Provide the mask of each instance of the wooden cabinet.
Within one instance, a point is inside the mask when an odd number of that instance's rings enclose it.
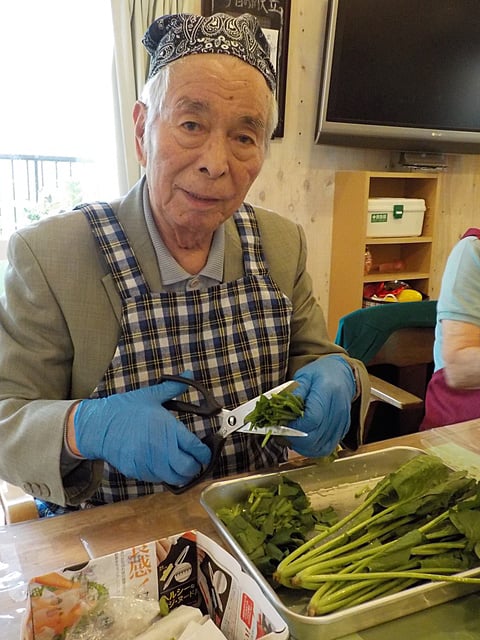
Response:
[[[435,173],[414,172],[410,173],[396,172],[340,171],[335,176],[334,210],[333,215],[328,318],[328,327],[331,338],[335,337],[339,320],[342,316],[362,307],[364,283],[400,280],[408,282],[412,287],[426,294],[430,294],[430,285],[434,222],[437,213],[439,186],[439,175]],[[367,237],[368,199],[373,197],[420,198],[425,200],[426,208],[421,236],[411,237]],[[401,271],[364,273],[366,247],[371,251],[374,267],[401,260],[404,266]]]

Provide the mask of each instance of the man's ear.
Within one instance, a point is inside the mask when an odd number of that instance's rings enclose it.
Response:
[[[136,100],[133,110],[134,131],[135,137],[135,146],[137,159],[141,166],[145,167],[147,158],[144,141],[145,125],[147,114],[147,108],[144,103]]]

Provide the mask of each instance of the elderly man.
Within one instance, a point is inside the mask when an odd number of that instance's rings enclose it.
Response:
[[[293,377],[305,402],[305,414],[291,425],[308,433],[308,437],[291,439],[290,446],[306,456],[328,455],[348,433],[358,435],[359,419],[368,401],[366,369],[330,342],[306,269],[305,238],[301,227],[275,214],[244,203],[244,197],[260,171],[275,124],[275,76],[266,39],[253,16],[231,17],[220,13],[210,17],[181,14],[156,19],[143,39],[151,58],[150,73],[141,99],[133,109],[137,155],[146,175],[123,199],[110,203],[94,203],[21,230],[10,240],[6,295],[0,310],[0,476],[49,502],[51,510],[100,504],[163,490],[162,482],[184,486],[210,462],[211,451],[201,439],[218,429],[217,419],[171,413],[163,403],[185,392],[186,386],[175,381],[159,382],[163,375],[185,373],[202,382],[222,405],[229,409]],[[263,447],[261,437],[237,433],[229,438],[213,477],[274,466],[288,458],[285,442],[272,438]]]

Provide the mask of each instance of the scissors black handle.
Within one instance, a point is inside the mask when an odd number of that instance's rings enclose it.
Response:
[[[183,376],[170,374],[166,374],[161,377],[160,382],[169,380],[186,384],[191,386],[198,390],[203,396],[199,404],[184,402],[176,399],[167,401],[162,405],[167,409],[181,412],[192,413],[206,417],[210,417],[217,414],[221,411],[222,407],[215,399],[209,390],[200,382]],[[196,476],[188,483],[184,485],[178,486],[167,483],[161,483],[164,487],[174,494],[181,494],[200,482],[216,465],[225,444],[225,438],[216,433],[211,433],[203,438],[202,442],[208,446],[212,453],[211,459],[208,465]]]
[[[179,486],[163,482],[162,485],[171,492],[178,495],[190,489],[203,480],[203,478],[209,474],[217,464],[217,463],[225,444],[225,438],[216,433],[212,433],[202,438],[202,442],[208,446],[212,453],[211,459],[208,465],[202,469],[202,471],[189,482],[187,484]]]
[[[190,403],[174,399],[164,402],[163,406],[169,410],[173,410],[181,412],[192,413],[200,416],[209,417],[217,414],[221,411],[222,407],[215,399],[209,390],[200,382],[180,375],[169,374],[165,374],[160,377],[160,382],[167,381],[173,381],[183,383],[193,387],[201,393],[202,397],[199,404]]]

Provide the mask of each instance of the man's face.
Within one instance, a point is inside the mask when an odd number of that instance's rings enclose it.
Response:
[[[235,57],[219,54],[192,55],[174,64],[171,70],[164,106],[155,118],[148,139],[142,140],[146,109],[137,106],[135,115],[138,156],[146,171],[152,208],[157,225],[162,235],[191,243],[194,237],[207,238],[238,208],[261,169],[265,152],[265,130],[271,97],[263,76],[254,68]]]

